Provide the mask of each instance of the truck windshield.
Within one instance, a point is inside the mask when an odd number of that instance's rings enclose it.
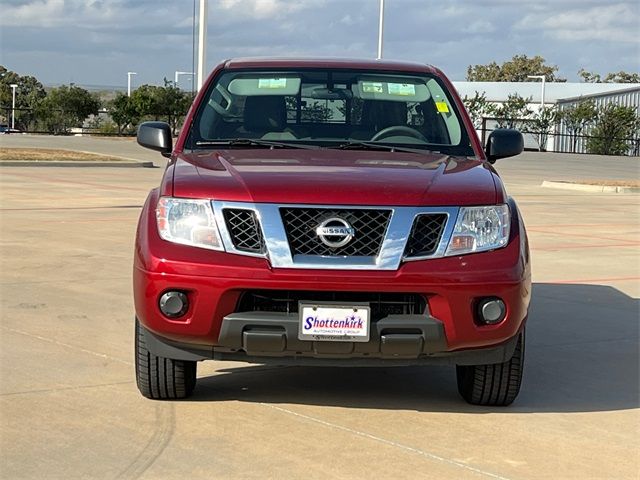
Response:
[[[383,145],[442,152],[447,154],[473,156],[470,139],[449,92],[438,78],[425,74],[401,74],[371,71],[331,70],[306,70],[253,71],[226,71],[217,77],[197,111],[188,138],[187,148],[209,148],[214,145],[228,144],[237,148],[248,144],[238,139],[260,140],[296,145],[311,145],[328,148],[370,148],[372,143]]]

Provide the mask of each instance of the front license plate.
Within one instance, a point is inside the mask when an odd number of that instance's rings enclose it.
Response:
[[[299,340],[316,341],[369,342],[370,308],[367,304],[340,305],[300,303],[299,308],[300,315],[299,332],[298,336]]]

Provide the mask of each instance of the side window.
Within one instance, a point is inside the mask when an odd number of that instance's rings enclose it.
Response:
[[[327,100],[326,107],[331,113],[331,118],[329,119],[331,123],[340,123],[344,124],[346,119],[345,115],[346,105],[346,101],[341,99],[336,100]]]
[[[301,103],[301,123],[327,123],[331,121],[334,113],[327,100],[319,100],[303,97]]]
[[[298,97],[292,96],[286,96],[285,99],[286,111],[286,115],[287,123],[292,124],[298,123],[297,121]]]
[[[326,98],[328,89],[326,84],[303,84],[301,89],[300,118],[301,123],[339,123],[344,124],[346,120],[346,100],[340,98],[336,99],[330,98]],[[345,89],[346,85],[336,85],[333,86],[337,89]]]

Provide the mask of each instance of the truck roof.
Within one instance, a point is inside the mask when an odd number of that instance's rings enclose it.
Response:
[[[225,62],[225,68],[230,69],[255,68],[310,68],[317,67],[321,68],[354,69],[400,71],[406,71],[426,73],[440,73],[437,69],[430,65],[416,62],[388,60],[383,60],[356,58],[310,57],[246,57],[230,59]]]

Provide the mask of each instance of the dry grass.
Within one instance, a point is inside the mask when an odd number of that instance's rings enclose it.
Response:
[[[596,179],[592,179],[590,180],[579,180],[567,182],[566,183],[603,186],[609,186],[632,187],[640,187],[640,180],[618,180]]]
[[[75,151],[56,149],[22,148],[0,148],[0,161],[64,161],[72,162],[76,161],[111,162],[118,162],[127,161],[126,159],[105,155]]]

